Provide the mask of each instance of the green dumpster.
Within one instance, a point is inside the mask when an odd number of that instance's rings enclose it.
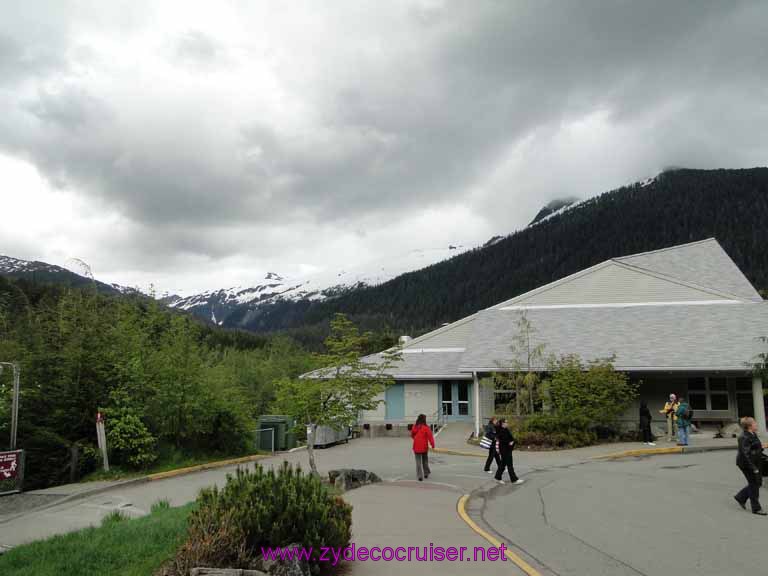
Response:
[[[263,415],[258,419],[257,444],[260,450],[265,451],[283,451],[296,447],[295,435],[292,430],[296,422],[290,416],[280,415]]]

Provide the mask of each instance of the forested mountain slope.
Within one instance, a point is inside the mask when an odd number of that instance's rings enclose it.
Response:
[[[379,286],[361,289],[323,302],[283,302],[264,310],[245,327],[260,331],[313,326],[325,322],[333,312],[345,312],[356,317],[369,327],[384,326],[403,332],[418,333],[457,319],[610,258],[715,237],[758,289],[768,288],[768,168],[704,170],[679,169],[662,173],[656,178],[608,192],[570,207],[490,245],[470,251],[421,270],[405,274]]]

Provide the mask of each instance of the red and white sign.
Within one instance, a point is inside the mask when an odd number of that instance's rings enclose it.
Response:
[[[14,451],[12,452],[0,452],[0,479],[9,479],[17,477],[20,463],[20,451]]]

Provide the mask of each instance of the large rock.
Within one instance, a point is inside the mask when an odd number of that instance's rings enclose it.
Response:
[[[343,492],[369,484],[381,482],[381,479],[374,473],[365,470],[353,469],[341,469],[337,470],[333,470],[329,472],[329,483]]]
[[[724,438],[737,438],[741,434],[742,430],[739,424],[735,423],[730,423],[722,428],[721,433]]]

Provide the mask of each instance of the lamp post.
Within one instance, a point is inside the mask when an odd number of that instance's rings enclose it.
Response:
[[[18,364],[14,362],[0,362],[0,376],[2,373],[4,367],[9,367],[12,369],[13,377],[13,387],[12,406],[11,419],[10,442],[10,451],[16,450],[16,446],[18,423],[19,395],[20,389],[20,369]]]

